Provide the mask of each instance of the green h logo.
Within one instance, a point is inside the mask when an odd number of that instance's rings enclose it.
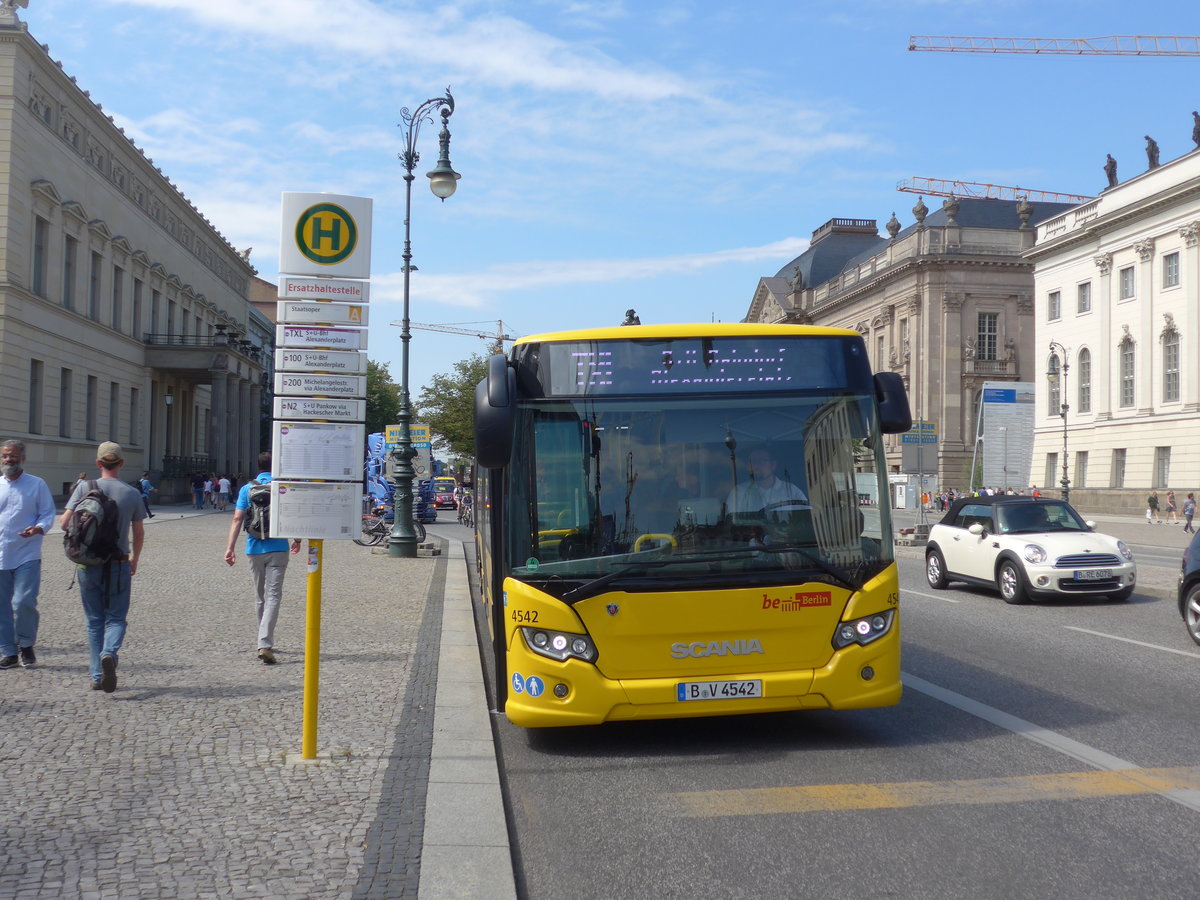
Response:
[[[351,215],[342,207],[329,203],[323,203],[307,208],[297,221],[295,236],[298,248],[307,259],[321,265],[334,265],[347,259],[355,250],[358,238],[357,227]]]

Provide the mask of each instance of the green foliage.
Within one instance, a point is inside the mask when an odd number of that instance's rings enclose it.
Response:
[[[422,388],[417,404],[419,421],[430,426],[432,433],[442,440],[454,456],[472,460],[475,454],[474,425],[474,398],[476,385],[487,375],[488,357],[480,354],[474,354],[468,358],[455,363],[453,373],[434,375],[430,384]]]
[[[393,382],[386,363],[381,364],[368,360],[366,396],[366,434],[383,432],[387,425],[397,425],[401,406],[400,395],[400,386]]]

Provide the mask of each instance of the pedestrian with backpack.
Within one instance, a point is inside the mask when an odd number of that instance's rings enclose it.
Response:
[[[60,522],[64,535],[64,546],[68,556],[76,565],[91,654],[90,671],[92,689],[112,693],[117,685],[118,655],[126,632],[132,577],[136,572],[143,545],[145,511],[140,492],[120,478],[124,462],[122,447],[108,440],[98,446],[97,459],[100,477],[79,485],[68,500]]]
[[[246,530],[246,555],[249,562],[256,595],[256,614],[258,626],[257,657],[266,666],[277,662],[274,652],[274,632],[282,599],[284,578],[289,559],[289,539],[269,537],[270,508],[271,452],[262,452],[258,458],[259,476],[241,487],[238,494],[224,557],[227,564],[233,566],[236,560],[235,547],[239,531]],[[290,541],[290,552],[295,555],[300,549],[300,538]]]
[[[39,621],[37,605],[41,574],[41,552],[43,536],[53,525],[55,513],[53,498],[44,480],[22,470],[26,455],[25,445],[20,440],[9,440],[0,445],[0,546],[0,670],[18,666],[29,668],[36,664],[35,645]]]

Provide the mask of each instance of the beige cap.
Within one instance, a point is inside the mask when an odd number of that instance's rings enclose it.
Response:
[[[123,452],[121,446],[117,443],[111,441],[107,441],[100,444],[97,451],[97,461],[110,464],[123,462]]]

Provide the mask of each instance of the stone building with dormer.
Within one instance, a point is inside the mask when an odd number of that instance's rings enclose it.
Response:
[[[81,471],[93,474],[96,444],[113,439],[125,448],[127,478],[149,469],[165,497],[186,495],[185,477],[194,470],[252,476],[260,443],[260,406],[269,327],[263,319],[252,329],[248,285],[254,273],[247,254],[237,251],[78,85],[28,32],[11,5],[0,6],[0,372],[9,388],[0,400],[0,434],[26,443],[30,470],[45,478],[59,496]]]
[[[1068,204],[950,197],[932,214],[922,198],[913,209],[914,223],[904,227],[893,214],[882,237],[875,220],[831,219],[814,232],[809,247],[772,277],[760,279],[744,322],[808,324],[856,329],[866,341],[874,370],[899,372],[907,387],[914,418],[937,425],[936,472],[938,487],[964,489],[969,486],[983,382],[1033,380],[1044,360],[1035,350],[1033,264],[1022,254],[1033,245],[1036,224],[1070,208]],[[901,472],[900,436],[888,436],[889,472]]]

